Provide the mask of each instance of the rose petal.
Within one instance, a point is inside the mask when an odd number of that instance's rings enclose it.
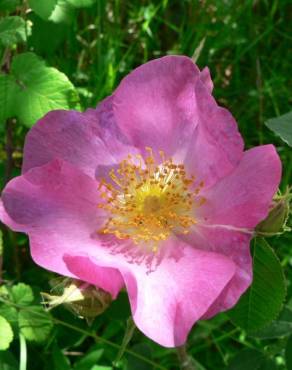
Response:
[[[279,184],[281,173],[281,163],[273,145],[266,145],[246,151],[239,165],[231,174],[220,181],[214,186],[203,193],[206,203],[195,211],[198,224],[194,226],[193,231],[182,239],[198,248],[224,254],[233,260],[237,267],[235,275],[223,292],[206,314],[205,317],[209,317],[221,311],[232,307],[251,283],[252,275],[252,263],[249,248],[250,239],[253,235],[253,228],[263,219],[267,216],[270,204]]]
[[[145,334],[165,346],[176,346],[183,343],[192,325],[204,314],[227,284],[234,274],[234,263],[226,257],[203,251],[198,251],[178,241],[172,246],[176,251],[181,250],[181,256],[177,259],[165,257],[151,273],[146,264],[128,260],[126,253],[115,251],[113,243],[106,245],[95,235],[102,221],[97,217],[103,217],[95,204],[98,198],[96,182],[65,162],[55,160],[47,165],[35,168],[10,182],[3,192],[2,199],[5,211],[13,221],[9,226],[29,234],[32,257],[39,265],[67,276],[73,276],[98,286],[109,292],[115,297],[125,282],[129,293],[134,319],[138,326]],[[160,323],[161,330],[157,331],[157,323]],[[135,250],[139,250],[138,246],[131,245]]]
[[[164,258],[154,271],[150,272],[144,264],[131,263],[127,262],[123,254],[117,255],[110,263],[117,265],[125,281],[130,300],[133,317],[136,324],[141,331],[156,342],[167,347],[173,347],[181,345],[185,342],[188,334],[192,326],[208,309],[216,299],[235,273],[235,265],[230,259],[220,254],[193,249],[181,241],[166,241],[171,244],[176,250],[181,249],[182,255],[178,260],[168,257]],[[79,279],[86,280],[88,264],[91,259],[92,270],[97,263],[93,254],[89,259],[84,259],[77,256],[69,256],[65,258],[69,269],[76,273],[76,266],[79,266]],[[89,281],[98,285],[98,281]],[[84,265],[80,269],[80,263]]]
[[[209,225],[196,225],[188,235],[180,238],[191,245],[196,249],[207,251],[215,252],[219,254],[224,255],[231,259],[235,265],[235,273],[233,277],[225,288],[220,294],[216,300],[204,315],[204,318],[208,318],[222,311],[229,309],[235,305],[242,294],[244,293],[251,283],[252,279],[252,261],[250,253],[250,241],[253,236],[251,232],[246,232],[229,229],[228,225],[215,226]]]
[[[89,109],[82,113],[75,111],[69,111],[61,110],[51,111],[35,124],[27,135],[25,143],[24,152],[23,173],[34,167],[43,165],[57,158],[64,160],[72,164],[90,176],[93,177],[103,176],[108,173],[110,167],[118,163],[130,153],[138,152],[127,141],[125,137],[116,126],[113,118],[111,96],[100,103],[97,110]]]
[[[164,150],[167,155],[172,155],[178,147],[185,145],[196,124],[196,118],[194,121],[195,98],[193,90],[195,84],[200,75],[199,69],[193,63],[189,58],[181,56],[169,56],[151,61],[137,68],[124,78],[114,93],[114,113],[117,123],[121,129],[130,139],[132,143],[143,151],[147,145],[157,150]]]
[[[230,173],[239,162],[243,154],[243,141],[238,131],[236,122],[228,110],[217,105],[216,101],[208,92],[202,82],[198,81],[195,86],[195,93],[197,104],[196,118],[199,122],[190,140],[190,144],[184,160],[187,171],[196,177],[199,182],[203,180],[205,187],[210,187],[220,179]]]
[[[64,254],[82,249],[89,251],[98,249],[99,245],[98,240],[94,236],[104,223],[104,214],[97,206],[99,195],[97,190],[98,184],[88,176],[84,174],[65,162],[55,160],[44,166],[37,167],[14,179],[7,185],[2,194],[2,205],[0,214],[1,220],[14,230],[24,232],[29,235],[32,256],[36,263],[50,270],[66,276],[72,276],[63,260]],[[115,297],[123,285],[123,281],[119,272],[114,269],[103,268],[103,266],[97,266],[95,270],[96,278],[100,277],[98,286],[109,292]]]
[[[231,174],[220,181],[212,188],[208,190],[203,194],[207,201],[198,211],[198,215],[202,223],[211,224],[220,224],[231,225],[235,227],[253,228],[262,220],[266,217],[274,195],[277,190],[281,176],[281,163],[278,155],[273,145],[266,145],[253,148],[245,152],[242,160],[239,165]]]
[[[212,91],[214,87],[213,82],[211,78],[210,71],[208,67],[205,67],[201,72],[200,78],[209,92],[212,93]]]
[[[164,150],[167,156],[173,156],[176,161],[185,161],[188,172],[205,181],[205,185],[210,185],[232,170],[241,158],[243,149],[243,142],[234,119],[226,109],[219,107],[211,95],[212,84],[208,68],[200,72],[191,59],[180,56],[169,56],[146,63],[129,74],[121,83],[114,94],[114,113],[116,122],[133,144],[143,152],[146,145],[156,150]]]

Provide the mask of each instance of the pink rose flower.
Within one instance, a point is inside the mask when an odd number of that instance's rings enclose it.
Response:
[[[252,264],[249,245],[255,226],[266,217],[281,176],[281,163],[273,145],[266,145],[243,151],[243,142],[234,119],[226,109],[219,107],[211,94],[213,86],[207,67],[201,71],[189,58],[182,56],[168,56],[142,65],[125,77],[112,95],[101,102],[96,109],[89,109],[84,112],[58,110],[50,112],[31,129],[26,138],[22,175],[10,181],[2,193],[0,208],[0,219],[12,229],[29,235],[32,257],[37,264],[63,275],[83,280],[107,291],[115,298],[124,285],[128,292],[133,318],[139,329],[153,340],[166,347],[180,346],[184,343],[191,328],[197,320],[208,318],[235,305],[252,280]]]

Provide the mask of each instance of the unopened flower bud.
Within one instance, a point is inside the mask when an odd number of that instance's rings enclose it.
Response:
[[[46,293],[41,293],[43,300],[43,302],[48,309],[51,309],[61,304],[62,304],[71,311],[72,311],[80,317],[88,319],[93,319],[104,311],[108,307],[111,302],[111,295],[108,293],[92,285],[73,279],[65,278],[56,286],[52,288],[52,292],[59,290],[59,294],[53,295]]]
[[[261,234],[265,236],[270,236],[284,232],[285,230],[289,214],[289,197],[285,195],[279,199],[274,201],[268,215],[256,228],[257,233],[261,235]]]

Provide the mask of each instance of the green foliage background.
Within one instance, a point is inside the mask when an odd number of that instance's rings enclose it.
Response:
[[[228,107],[237,120],[247,148],[257,145],[271,142],[276,145],[284,166],[281,188],[283,192],[291,181],[292,160],[291,145],[292,116],[288,114],[279,120],[271,118],[285,114],[291,110],[292,20],[292,6],[290,0],[200,0],[132,0],[0,0],[0,189],[11,178],[20,173],[24,137],[29,128],[47,111],[58,108],[83,110],[94,106],[113,91],[123,76],[137,66],[151,59],[169,54],[184,54],[195,58],[200,68],[209,65],[215,86],[214,94],[221,105]],[[125,332],[130,312],[126,294],[122,293],[106,312],[96,318],[91,326],[60,306],[49,314],[40,306],[40,291],[49,291],[49,284],[52,274],[36,266],[30,258],[27,237],[13,233],[1,225],[0,242],[0,270],[3,263],[2,282],[0,289],[0,370],[52,370],[109,370],[115,368],[127,370],[170,369],[183,368],[181,360],[174,349],[161,348],[136,330],[122,357],[118,356]],[[231,313],[223,313],[211,320],[199,322],[191,332],[187,347],[191,362],[199,369],[259,370],[292,369],[292,311],[291,234],[286,233],[268,240],[258,239],[253,246],[255,280],[253,286]],[[267,120],[269,127],[281,136],[276,136],[265,124]]]

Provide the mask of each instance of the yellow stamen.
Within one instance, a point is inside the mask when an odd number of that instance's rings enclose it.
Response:
[[[191,226],[196,223],[193,214],[194,198],[200,191],[203,185],[202,181],[197,188],[193,188],[195,176],[187,177],[184,165],[173,163],[172,158],[165,159],[164,151],[158,151],[161,159],[157,164],[151,147],[146,147],[147,155],[144,161],[141,155],[132,156],[128,155],[127,159],[123,160],[116,171],[111,170],[109,175],[115,185],[102,180],[99,187],[101,195],[105,202],[97,205],[109,213],[109,217],[104,226],[99,232],[103,234],[112,234],[121,239],[132,239],[135,244],[149,245],[151,252],[157,252],[159,243],[167,238],[172,234],[187,234]],[[205,199],[203,198],[198,202],[202,204]]]

